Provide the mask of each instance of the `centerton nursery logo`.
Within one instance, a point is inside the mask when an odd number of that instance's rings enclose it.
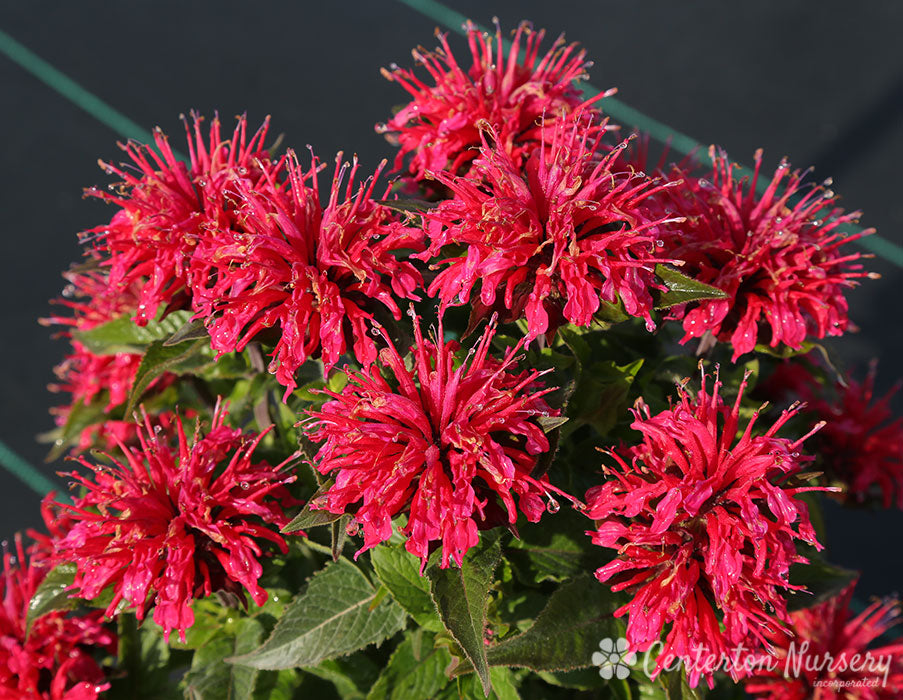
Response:
[[[600,652],[594,652],[592,656],[592,663],[599,667],[599,673],[605,680],[614,677],[620,680],[626,679],[630,673],[630,667],[637,662],[637,656],[635,652],[628,652],[628,641],[624,638],[613,639],[605,638],[599,642]]]
[[[787,679],[817,676],[811,680],[815,687],[830,687],[837,691],[844,688],[856,687],[885,688],[893,659],[891,654],[874,654],[869,651],[853,654],[843,653],[835,657],[829,653],[813,653],[809,642],[805,641],[798,646],[791,641],[788,649],[779,656],[758,652],[740,645],[728,653],[715,653],[703,646],[694,646],[692,655],[680,656],[669,654],[660,659],[664,644],[656,641],[644,654],[640,668],[647,677],[654,678],[661,672],[684,671],[691,677],[709,676],[717,672],[724,672],[737,679],[752,676],[782,676]],[[594,652],[591,658],[593,664],[599,667],[599,675],[607,680],[614,678],[625,680],[639,659],[637,653],[630,650],[626,638],[604,638],[599,643],[600,651]],[[842,678],[847,673],[855,674],[856,678]]]

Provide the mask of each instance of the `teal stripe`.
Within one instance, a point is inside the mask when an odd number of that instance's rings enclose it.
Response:
[[[0,440],[0,465],[36,492],[41,495],[53,490],[59,491],[60,487],[46,477],[4,443]],[[63,498],[57,500],[69,500]]]
[[[645,133],[660,143],[669,143],[671,149],[683,155],[688,155],[696,150],[698,157],[708,159],[708,154],[702,143],[687,135],[675,131],[667,125],[648,116],[636,109],[613,97],[608,97],[604,103],[604,111],[616,121],[628,124]],[[465,35],[464,25],[467,20],[465,16],[435,0],[398,0],[398,1],[461,35]],[[873,234],[857,240],[857,244],[903,269],[903,247],[877,235]],[[588,98],[599,94],[600,89],[586,83],[582,88]],[[768,187],[767,179],[760,179],[757,185],[757,190],[760,194]],[[843,231],[849,235],[859,233],[862,229],[847,225]],[[741,172],[752,173],[751,169],[746,166],[741,166]]]
[[[12,61],[96,119],[127,139],[131,138],[147,143],[152,143],[151,133],[121,113],[111,107],[98,97],[81,86],[0,29],[0,51]]]

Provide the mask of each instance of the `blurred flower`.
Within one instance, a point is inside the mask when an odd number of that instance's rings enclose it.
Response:
[[[116,653],[117,637],[102,624],[102,614],[99,610],[80,616],[61,611],[50,612],[34,620],[29,631],[25,629],[30,600],[49,570],[49,562],[44,557],[30,558],[26,553],[21,538],[17,536],[15,556],[8,551],[3,552],[4,570],[0,580],[0,699],[92,700],[109,687],[102,670],[92,655],[95,651]]]
[[[401,317],[396,298],[414,299],[423,280],[410,262],[396,258],[397,251],[422,248],[420,231],[399,223],[390,209],[373,201],[373,187],[385,163],[380,165],[373,177],[354,191],[358,162],[354,157],[346,186],[342,185],[348,169],[339,152],[327,204],[321,207],[317,176],[319,164],[314,160],[308,173],[303,171],[293,153],[287,157],[288,187],[279,188],[274,181],[259,190],[246,183],[237,183],[237,229],[223,231],[218,238],[198,247],[195,263],[215,269],[217,274],[203,276],[215,281],[194,288],[196,306],[206,318],[213,348],[221,353],[240,350],[261,330],[278,324],[280,331],[270,369],[289,392],[295,387],[294,372],[308,357],[320,354],[328,370],[351,346],[360,363],[367,364],[376,358],[376,346],[366,330],[377,306],[383,306],[397,319]]]
[[[399,83],[414,99],[401,108],[387,124],[377,125],[377,131],[388,134],[400,147],[394,167],[399,171],[407,154],[412,156],[408,169],[419,181],[427,177],[429,171],[445,171],[456,174],[467,170],[481,142],[480,124],[487,121],[497,132],[498,147],[519,167],[541,143],[541,124],[550,125],[582,104],[587,105],[614,92],[610,91],[585,102],[574,82],[586,78],[586,69],[591,65],[576,44],[566,44],[562,34],[542,57],[538,51],[546,31],[534,31],[528,23],[521,23],[516,31],[510,48],[504,49],[501,29],[497,22],[495,37],[482,32],[470,22],[465,26],[472,60],[471,68],[462,67],[454,57],[445,34],[436,34],[441,46],[432,53],[420,48],[412,52],[414,58],[428,73],[434,84],[423,82],[412,70],[393,66],[382,74],[388,79]]]
[[[691,309],[679,306],[672,316],[683,320],[684,341],[707,334],[732,345],[734,361],[759,343],[800,349],[807,336],[822,337],[841,334],[849,327],[845,290],[856,285],[856,278],[877,276],[863,271],[861,264],[853,264],[862,254],[840,252],[842,246],[873,231],[869,230],[852,236],[845,236],[837,229],[858,219],[860,212],[844,214],[828,185],[807,188],[801,183],[804,173],[790,171],[786,161],[782,161],[762,195],[756,192],[763,152],[756,151],[753,178],[734,179],[734,166],[723,151],[711,147],[709,154],[714,164],[710,181],[676,167],[671,177],[683,184],[666,192],[667,206],[687,220],[665,238],[667,256],[683,261],[681,272],[725,291],[729,298],[703,301]],[[770,341],[763,337],[766,324],[771,330]]]
[[[312,507],[339,513],[349,512],[363,529],[364,545],[358,554],[391,537],[393,516],[407,514],[406,549],[426,563],[432,542],[441,540],[443,569],[453,559],[459,566],[466,551],[478,543],[478,529],[516,521],[518,508],[532,522],[538,521],[545,508],[544,497],[553,489],[544,477],[531,477],[540,455],[551,447],[536,418],[555,414],[541,397],[550,390],[538,386],[539,371],[513,372],[513,366],[523,342],[508,350],[500,363],[488,355],[495,328],[491,324],[461,364],[456,363],[457,342],[444,342],[441,316],[438,332],[430,341],[423,338],[418,317],[414,320],[413,369],[409,369],[384,330],[380,332],[389,346],[381,351],[379,362],[361,373],[349,374],[349,383],[340,394],[326,391],[334,399],[310,415],[317,420],[307,429],[310,438],[321,445],[314,462],[319,472],[335,476],[335,483],[312,503]]]
[[[438,172],[431,175],[449,188],[454,196],[423,215],[430,238],[429,254],[436,257],[447,244],[465,247],[460,255],[438,258],[435,265],[444,268],[429,286],[430,295],[438,294],[444,304],[468,303],[474,286],[479,283],[479,297],[472,306],[477,319],[493,310],[500,311],[504,320],[528,319],[528,340],[553,331],[566,320],[580,326],[588,326],[603,302],[618,304],[620,299],[628,315],[645,317],[650,328],[655,263],[667,261],[656,253],[656,226],[663,221],[649,219],[642,202],[658,190],[654,181],[631,171],[616,170],[617,148],[601,156],[598,131],[582,113],[542,130],[542,147],[532,154],[523,169],[499,144],[499,135],[487,125],[482,133],[480,151],[467,178]]]
[[[758,700],[876,700],[898,698],[903,694],[903,644],[899,640],[891,644],[870,648],[871,644],[900,621],[900,605],[898,600],[878,600],[854,618],[849,608],[855,583],[841,593],[821,604],[791,613],[789,631],[773,634],[770,654],[780,662],[773,671],[763,667],[744,681],[744,690]]]
[[[586,492],[587,515],[596,521],[597,530],[591,534],[594,543],[618,551],[615,559],[595,572],[599,581],[609,581],[613,591],[628,590],[634,597],[614,615],[629,614],[626,636],[633,651],[647,651],[669,625],[656,671],[661,670],[669,654],[688,659],[699,646],[716,656],[741,643],[757,647],[767,632],[788,619],[782,591],[793,587],[787,582],[791,563],[807,561],[795,552],[795,539],[819,547],[805,504],[795,496],[814,487],[793,487],[789,482],[810,459],[796,452],[802,441],[776,437],[776,432],[799,408],[791,407],[763,435],[753,436],[758,410],[736,440],[740,424],[740,404],[746,384],[745,377],[733,406],[726,405],[718,394],[721,384],[717,376],[710,394],[704,372],[700,390],[692,399],[681,385],[678,404],[653,416],[641,399],[637,403],[633,428],[643,434],[641,444],[611,454],[619,467],[605,470],[612,478]],[[689,667],[691,685],[697,684],[701,671]]]
[[[233,225],[235,209],[231,194],[239,181],[253,188],[271,181],[281,166],[281,161],[273,163],[263,145],[269,125],[269,119],[248,140],[246,118],[239,118],[230,140],[223,140],[219,118],[214,117],[207,137],[201,131],[201,117],[193,114],[193,132],[185,122],[190,161],[187,165],[176,158],[165,134],[158,127],[153,135],[157,149],[131,142],[121,146],[132,162],[118,167],[101,162],[106,172],[120,176],[123,181],[108,193],[92,187],[86,193],[120,207],[109,224],[86,231],[83,236],[86,241],[95,240],[93,250],[102,256],[104,266],[109,268],[109,283],[115,287],[128,288],[138,281],[138,302],[135,309],[135,321],[141,326],[154,317],[162,306],[188,306],[187,289],[192,254],[199,241]]]
[[[811,446],[819,468],[823,469],[829,482],[842,485],[844,490],[835,497],[851,502],[860,503],[880,502],[885,509],[895,505],[903,509],[903,418],[895,418],[889,403],[899,388],[899,384],[881,398],[873,398],[877,366],[873,362],[862,384],[851,378],[832,382],[830,387],[822,386],[809,369],[798,362],[787,362],[780,364],[764,387],[764,392],[778,398],[784,397],[788,389],[807,403],[802,415],[812,419],[824,421],[826,425],[815,438]]]
[[[152,426],[146,415],[138,433],[139,447],[129,448],[120,444],[126,463],[110,458],[111,466],[93,465],[82,456],[78,461],[93,472],[91,479],[72,472],[70,476],[87,491],[84,497],[76,497],[74,507],[64,506],[76,521],[57,545],[58,558],[78,565],[73,588],[81,598],[94,599],[108,586],[112,586],[114,596],[106,611],[111,617],[123,599],[143,619],[149,606],[154,605],[153,620],[163,628],[166,638],[176,628],[184,642],[184,631],[193,624],[192,600],[221,589],[241,595],[243,586],[259,606],[266,601],[267,595],[257,582],[263,570],[258,559],[263,555],[260,540],[272,542],[285,552],[286,544],[277,530],[288,521],[281,508],[294,502],[283,485],[295,480],[266,463],[251,463],[251,455],[264,435],[247,435],[224,425],[225,409],[218,405],[209,430],[203,435],[199,429],[189,445],[181,421],[176,424],[177,447],[171,446],[171,434]]]

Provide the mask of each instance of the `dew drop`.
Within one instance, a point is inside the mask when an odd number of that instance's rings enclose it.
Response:
[[[244,176],[248,174],[248,169],[243,166],[238,169],[239,176],[240,175]]]
[[[239,483],[242,490],[248,490],[250,486],[248,482],[247,481],[243,481]]]
[[[834,191],[830,189],[826,189],[822,195],[825,199],[829,199],[834,197],[835,195]]]
[[[546,507],[547,512],[552,513],[552,514],[557,513],[560,509],[560,505],[557,500],[550,497]]]
[[[665,241],[661,239],[657,239],[655,242],[656,247],[661,248],[665,247]]]
[[[360,530],[360,525],[355,521],[350,521],[346,527],[346,534],[349,536],[356,536]]]

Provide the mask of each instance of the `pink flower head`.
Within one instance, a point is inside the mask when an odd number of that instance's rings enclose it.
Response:
[[[269,125],[269,119],[248,140],[246,118],[240,117],[230,140],[223,140],[219,118],[215,117],[206,138],[201,129],[201,118],[194,114],[193,132],[185,122],[190,160],[188,164],[177,160],[165,134],[158,128],[154,134],[156,149],[131,142],[121,146],[133,163],[119,167],[101,162],[105,170],[122,178],[122,183],[110,193],[91,188],[86,192],[120,207],[109,224],[86,231],[86,237],[98,239],[94,247],[104,258],[112,285],[127,287],[138,281],[140,290],[134,321],[142,325],[155,316],[160,307],[172,304],[187,305],[185,295],[192,254],[196,245],[214,232],[231,225],[234,211],[230,193],[238,181],[253,187],[270,180],[280,168],[280,163],[271,162],[263,145]]]
[[[459,566],[466,551],[478,543],[478,529],[516,521],[518,508],[532,522],[538,521],[544,509],[543,497],[552,489],[545,477],[531,477],[539,456],[549,450],[549,442],[534,418],[555,413],[542,398],[549,390],[537,386],[538,371],[515,373],[512,368],[523,342],[509,349],[500,363],[488,355],[495,328],[491,324],[461,364],[455,362],[456,341],[444,342],[441,317],[438,334],[428,341],[421,334],[419,318],[414,319],[413,366],[410,370],[383,329],[379,330],[387,344],[377,363],[361,373],[349,374],[349,382],[341,394],[326,391],[333,398],[319,411],[309,413],[317,420],[308,430],[310,438],[321,445],[315,459],[318,471],[335,476],[335,484],[311,506],[335,513],[350,513],[363,528],[364,544],[358,554],[391,537],[393,516],[407,513],[406,548],[426,564],[432,541],[442,541],[442,568],[454,560]]]
[[[711,182],[679,170],[675,174],[684,181],[682,187],[668,191],[672,196],[671,206],[688,219],[674,235],[666,236],[669,255],[685,262],[681,272],[725,291],[728,298],[703,301],[690,310],[678,308],[673,317],[682,319],[685,332],[683,342],[710,332],[716,339],[732,343],[734,361],[760,343],[799,349],[807,336],[822,337],[843,334],[849,323],[845,290],[856,285],[854,279],[872,275],[853,262],[861,257],[860,253],[842,253],[839,248],[873,230],[845,237],[838,228],[859,218],[860,212],[844,214],[827,184],[806,189],[799,171],[790,172],[787,162],[783,160],[763,194],[756,193],[763,152],[756,151],[753,178],[734,178],[734,166],[723,151],[710,148],[713,165]],[[770,341],[763,338],[766,325],[771,329]]]
[[[823,388],[810,371],[799,362],[786,362],[781,364],[766,384],[766,390],[780,398],[783,386],[790,386],[806,403],[805,415],[826,422],[825,427],[816,437],[811,449],[819,456],[818,466],[832,483],[843,484],[843,492],[836,497],[855,503],[880,502],[885,509],[895,504],[903,509],[903,418],[894,418],[890,403],[900,384],[881,398],[873,398],[877,365],[873,362],[864,381],[860,383],[850,378],[844,381],[837,380],[830,389]]]
[[[602,302],[622,302],[628,314],[645,318],[650,326],[655,263],[667,261],[655,255],[657,220],[649,219],[642,202],[658,190],[653,181],[632,171],[616,170],[617,149],[600,155],[599,131],[581,114],[542,129],[542,147],[531,155],[522,169],[500,145],[497,133],[487,126],[482,134],[481,148],[468,177],[456,177],[444,172],[431,175],[449,188],[454,196],[425,215],[431,242],[429,253],[435,257],[446,244],[466,247],[460,256],[440,258],[436,264],[443,267],[428,289],[431,295],[438,294],[444,304],[468,303],[475,285],[479,284],[479,296],[473,305],[476,316],[500,309],[506,321],[526,316],[529,325],[528,340],[553,331],[566,320],[581,326],[589,325]]]
[[[259,606],[267,600],[267,594],[257,583],[262,571],[259,559],[263,554],[260,541],[269,541],[285,552],[286,543],[277,530],[287,522],[281,506],[294,504],[284,485],[294,480],[266,462],[252,463],[251,455],[264,435],[248,435],[224,425],[226,410],[218,405],[207,433],[197,432],[189,445],[181,421],[177,423],[175,448],[167,431],[155,431],[146,415],[139,431],[139,447],[130,448],[120,444],[126,462],[110,458],[112,466],[93,465],[83,457],[78,460],[93,472],[93,479],[72,472],[72,479],[88,491],[69,508],[75,521],[67,535],[57,545],[58,558],[78,565],[74,588],[82,598],[93,599],[110,585],[115,595],[106,612],[111,616],[123,599],[143,619],[149,606],[154,605],[153,620],[163,627],[166,638],[176,628],[184,642],[184,631],[194,623],[191,600],[222,589],[240,595],[244,587]]]
[[[595,544],[618,551],[615,559],[595,572],[599,581],[610,581],[613,591],[630,591],[634,598],[616,612],[616,616],[629,615],[626,637],[633,651],[646,651],[667,631],[656,672],[665,666],[669,655],[693,659],[699,648],[718,655],[741,643],[757,647],[767,631],[787,620],[786,605],[780,593],[788,588],[789,565],[806,560],[795,552],[794,541],[799,539],[820,549],[805,504],[795,495],[812,487],[791,487],[787,482],[811,459],[796,452],[802,441],[776,437],[776,432],[799,408],[787,409],[764,435],[753,436],[758,410],[736,440],[740,424],[740,406],[746,378],[733,405],[726,405],[718,394],[721,384],[717,377],[710,394],[703,372],[701,389],[692,399],[681,385],[678,404],[654,416],[641,400],[636,405],[632,427],[643,435],[640,445],[611,454],[619,466],[606,470],[613,478],[587,492],[587,515],[596,521],[597,531],[590,533]],[[688,668],[691,684],[699,683],[700,670]]]
[[[467,169],[481,143],[481,123],[486,122],[497,131],[498,146],[519,166],[541,144],[541,123],[551,124],[561,117],[614,92],[610,91],[585,102],[574,82],[584,78],[591,63],[585,60],[585,51],[559,37],[545,54],[540,57],[540,47],[546,31],[535,32],[528,23],[521,23],[516,31],[510,49],[504,50],[501,28],[497,24],[494,38],[485,34],[468,21],[466,27],[472,62],[470,69],[460,66],[452,53],[446,34],[436,34],[441,45],[434,53],[419,49],[412,52],[414,58],[428,73],[434,84],[425,83],[411,70],[394,66],[382,74],[388,79],[399,83],[413,98],[387,124],[377,125],[377,131],[389,134],[400,146],[394,169],[400,170],[407,155],[412,155],[408,168],[417,180],[422,180],[432,171],[462,172]]]
[[[49,562],[43,557],[29,559],[21,539],[17,535],[15,556],[8,551],[3,552],[4,569],[0,578],[0,698],[11,699],[25,698],[39,700],[95,700],[102,691],[111,687],[92,653],[115,654],[118,640],[102,623],[102,613],[98,610],[79,617],[62,611],[50,612],[36,619],[26,635],[26,622],[30,601],[49,570]]]
[[[778,662],[775,669],[761,668],[744,682],[744,688],[750,696],[762,700],[888,700],[903,696],[903,644],[900,640],[876,647],[871,644],[900,622],[900,603],[896,600],[877,600],[855,617],[849,609],[855,583],[824,603],[791,614],[789,631],[773,635],[771,654]]]
[[[348,170],[339,152],[327,204],[321,206],[317,176],[319,164],[314,160],[308,173],[303,171],[293,153],[287,157],[288,187],[278,188],[273,181],[258,190],[245,183],[238,183],[237,229],[223,230],[214,242],[199,247],[196,262],[216,269],[212,285],[195,287],[196,306],[207,319],[213,348],[221,353],[240,350],[262,329],[279,325],[280,331],[270,369],[289,392],[295,387],[294,373],[307,358],[320,354],[328,370],[350,347],[362,365],[374,361],[377,348],[366,330],[377,306],[385,307],[397,319],[401,317],[396,298],[418,299],[415,291],[423,284],[419,273],[411,263],[397,257],[396,252],[407,249],[421,250],[421,233],[396,221],[391,210],[372,199],[374,184],[385,164],[379,165],[374,176],[355,190],[357,158],[353,159],[347,184],[343,183]]]

